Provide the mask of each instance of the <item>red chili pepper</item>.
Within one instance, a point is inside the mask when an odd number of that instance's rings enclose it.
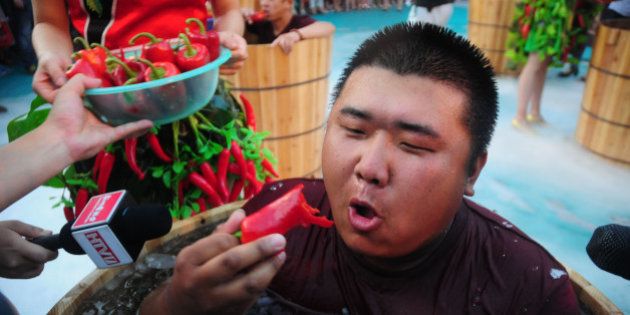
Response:
[[[252,105],[246,97],[241,93],[239,96],[244,106],[246,119],[246,122],[250,129],[254,131],[256,130],[256,123],[254,110]]]
[[[84,208],[88,201],[89,197],[88,191],[84,188],[79,188],[75,197],[75,217],[78,217]]]
[[[143,32],[133,36],[129,42],[131,45],[135,45],[136,40],[142,37],[145,37],[149,39],[149,43],[143,45],[142,52],[142,57],[147,59],[153,62],[167,62],[174,63],[175,59],[175,54],[170,44],[162,39],[156,37],[152,34],[147,32]]]
[[[155,133],[149,132],[146,136],[150,147],[157,157],[164,162],[169,163],[173,162],[172,161],[171,157],[164,151]]]
[[[200,210],[199,208],[199,213],[202,213],[206,211],[207,209],[205,200],[202,198],[198,198],[197,201],[197,205],[198,203]]]
[[[243,188],[244,184],[244,179],[240,178],[233,183],[228,200],[230,202],[236,201],[238,198]]]
[[[201,175],[195,172],[191,172],[188,176],[189,181],[202,190],[210,199],[211,203],[215,206],[219,206],[223,204],[223,203],[219,195]]]
[[[531,15],[532,11],[532,6],[530,4],[526,4],[524,8],[524,13],[526,17],[529,17]]]
[[[262,167],[266,170],[272,175],[277,178],[279,177],[279,175],[272,165],[267,159],[263,159],[262,164],[261,162]]]
[[[112,83],[116,86],[129,85],[127,84],[139,83],[144,81],[144,76],[147,66],[140,62],[133,60],[129,60],[125,62],[116,57],[108,57],[106,61],[109,66],[113,66],[113,70],[110,71],[110,75]]]
[[[132,137],[134,138],[129,138],[124,140],[125,148],[125,152],[128,163],[132,171],[136,174],[140,181],[144,180],[145,174],[138,165],[136,156],[137,152],[137,141],[138,143],[137,137]]]
[[[234,139],[231,144],[230,152],[235,159],[241,171],[241,176],[251,181],[253,181],[253,179],[249,177],[255,174],[249,174],[249,170],[241,149],[237,142]]]
[[[144,76],[146,81],[150,81],[172,76],[180,74],[180,70],[176,66],[175,64],[168,62],[151,62],[145,59],[141,58],[140,57],[139,61],[147,65],[148,67],[145,71]]]
[[[211,30],[206,31],[206,29],[203,22],[198,19],[194,18],[190,18],[186,20],[186,24],[195,23],[198,27],[198,31],[195,32],[190,30],[189,28],[186,28],[186,34],[190,39],[191,43],[198,43],[203,45],[207,48],[211,62],[212,61],[219,57],[220,51],[220,41],[218,32]]]
[[[320,212],[319,210],[308,205],[302,192],[303,184],[299,184],[280,197],[244,219],[241,223],[241,243],[247,243],[267,235],[274,233],[285,234],[290,230],[298,226],[308,227],[311,223],[326,228],[332,227],[333,222],[322,216],[314,216]]]
[[[105,151],[103,150],[98,152],[95,158],[95,160],[92,171],[92,179],[95,180],[97,179],[98,171],[99,171],[103,155],[105,154]]]
[[[530,31],[530,24],[525,24],[521,27],[520,31],[521,35],[523,38],[527,38]]]
[[[244,197],[245,199],[249,199],[254,195],[254,191],[255,191],[254,187],[251,183],[247,183],[249,184],[245,187],[245,192]]]
[[[69,222],[75,219],[73,209],[72,207],[64,207],[63,212],[64,210],[64,215],[67,221]]]
[[[235,163],[229,163],[228,168],[228,173],[236,175],[241,175],[241,171],[239,166]]]
[[[218,158],[217,167],[217,182],[221,191],[224,191],[220,194],[228,194],[227,187],[227,171],[229,163],[230,155],[230,151],[227,149],[223,149]]]
[[[181,180],[178,184],[178,191],[177,189],[178,197],[178,201],[180,206],[184,204],[184,197],[185,199],[184,192],[185,180]]]
[[[82,74],[88,77],[97,78],[99,78],[98,77],[97,73],[87,61],[83,59],[79,59],[75,62],[74,62],[68,71],[66,71],[66,77],[71,78],[78,74]]]
[[[101,160],[101,164],[99,168],[99,172],[97,181],[98,193],[102,194],[106,192],[109,179],[114,165],[116,160],[115,155],[109,152],[105,152]]]
[[[97,46],[93,48],[89,45],[86,39],[82,37],[76,37],[73,42],[81,44],[85,48],[74,54],[76,59],[81,59],[87,61],[97,73],[101,74],[105,74],[107,70],[107,66],[105,61],[108,55],[106,50],[103,47]]]
[[[250,20],[254,23],[256,23],[264,21],[267,17],[265,11],[256,11],[250,16]]]
[[[184,34],[180,34],[179,38],[180,37],[185,45],[179,49],[176,56],[175,62],[181,71],[183,72],[195,69],[205,65],[210,62],[210,58],[209,53],[207,47],[202,44],[196,43],[191,43],[187,36]]]
[[[254,161],[247,161],[247,162],[249,181],[252,185],[254,190],[254,194],[257,194],[262,189],[262,185],[258,180],[256,174],[257,174],[255,166],[253,162]]]
[[[581,28],[584,28],[586,24],[585,21],[584,16],[582,14],[578,14],[577,16],[579,25]]]
[[[228,196],[223,194],[222,190],[219,188],[218,181],[214,172],[211,166],[207,162],[203,162],[200,166],[200,169],[203,175],[206,180],[214,189],[221,197],[222,201],[224,202],[228,200]]]

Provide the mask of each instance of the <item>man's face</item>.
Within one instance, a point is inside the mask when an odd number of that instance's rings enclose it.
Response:
[[[290,14],[292,7],[292,2],[288,0],[261,0],[261,7],[264,12],[266,16],[269,20],[273,21],[281,17],[285,14]]]
[[[470,177],[466,168],[470,150],[470,137],[462,118],[468,97],[460,90],[431,79],[414,75],[401,76],[389,70],[377,67],[360,67],[352,73],[331,112],[323,145],[323,175],[331,203],[336,227],[345,242],[351,249],[370,257],[398,257],[410,254],[445,229],[450,223],[465,193],[471,195],[474,182],[486,159],[477,165],[477,169]]]

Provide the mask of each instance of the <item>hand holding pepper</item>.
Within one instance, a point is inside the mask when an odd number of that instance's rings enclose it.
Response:
[[[284,237],[278,234],[270,235],[247,244],[239,245],[238,240],[232,235],[238,228],[245,215],[241,209],[231,215],[227,222],[217,227],[214,233],[183,249],[177,257],[173,276],[165,285],[153,291],[144,301],[140,309],[141,314],[160,314],[164,313],[175,314],[241,314],[246,311],[269,284],[287,258],[283,251],[286,244]]]

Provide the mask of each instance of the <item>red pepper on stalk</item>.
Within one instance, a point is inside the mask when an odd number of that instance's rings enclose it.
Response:
[[[162,39],[156,37],[152,34],[147,32],[143,32],[137,34],[130,39],[129,43],[134,46],[136,40],[142,37],[145,37],[149,39],[149,43],[145,44],[142,49],[142,57],[147,59],[153,62],[168,62],[173,63],[175,60],[175,54],[170,44]]]
[[[279,175],[272,165],[267,159],[263,159],[262,163],[261,164],[265,170],[266,170],[272,175],[277,178]]]
[[[92,179],[95,180],[97,179],[98,171],[99,171],[103,155],[105,154],[105,151],[103,150],[98,152],[95,158],[95,161],[92,170]]]
[[[239,96],[244,106],[246,119],[246,122],[250,129],[254,131],[256,130],[256,124],[254,111],[253,107],[247,98],[241,93]]]
[[[75,197],[75,217],[78,217],[84,208],[88,201],[89,197],[88,191],[84,188],[79,188]]]
[[[243,178],[239,178],[233,183],[228,200],[230,202],[237,200],[244,186],[244,182],[245,182]]]
[[[145,174],[138,165],[136,156],[137,152],[137,136],[132,138],[128,138],[124,140],[125,148],[125,154],[129,165],[132,171],[136,174],[140,181],[144,180]]]
[[[101,160],[101,164],[99,170],[97,181],[98,193],[102,194],[106,192],[108,183],[113,167],[115,163],[115,155],[109,152],[105,152]]]
[[[290,230],[298,226],[308,227],[311,223],[326,228],[332,227],[333,222],[322,216],[314,216],[320,212],[319,210],[308,205],[302,192],[303,184],[298,184],[282,196],[268,204],[256,212],[245,218],[241,223],[241,243],[247,243],[267,235],[275,233],[285,234]]]
[[[202,213],[206,211],[207,209],[205,200],[202,198],[198,198],[197,201],[197,205],[198,203],[200,210],[199,208],[199,213]],[[194,214],[194,211],[193,212]]]
[[[193,184],[203,191],[210,199],[211,203],[215,206],[219,206],[223,204],[223,203],[219,195],[201,175],[195,172],[191,172],[188,176],[188,178],[192,184]]]
[[[84,60],[88,62],[97,73],[101,74],[105,74],[107,70],[107,66],[105,61],[108,55],[107,50],[100,46],[97,46],[93,48],[89,45],[86,39],[82,37],[74,37],[74,42],[82,45],[84,48],[73,55],[75,59],[80,60]]]
[[[221,197],[222,201],[225,202],[229,199],[227,195],[223,195],[223,191],[219,188],[218,181],[214,172],[208,162],[204,162],[200,165],[200,169],[203,175],[206,180],[215,190]]]
[[[189,28],[186,28],[186,34],[190,39],[191,43],[198,43],[203,45],[207,48],[211,62],[212,61],[219,57],[220,51],[220,41],[218,32],[211,30],[206,30],[204,23],[198,19],[194,18],[190,18],[186,20],[186,24],[195,23],[198,27],[198,31],[195,32],[190,30]]]
[[[105,60],[109,66],[113,66],[113,70],[111,70],[110,75],[112,81],[115,86],[119,86],[143,82],[144,80],[144,76],[147,66],[140,62],[133,60],[129,60],[125,62],[116,57],[109,57]]]
[[[65,219],[69,222],[75,219],[74,215],[73,208],[71,207],[65,207],[63,208]]]
[[[241,171],[241,176],[244,178],[248,179],[250,181],[255,181],[255,174],[250,174],[247,166],[247,162],[246,162],[241,149],[237,142],[234,140],[231,142],[231,146],[230,151],[232,155],[235,159]]]
[[[228,194],[227,185],[226,180],[227,182],[227,173],[229,162],[230,156],[230,152],[228,149],[224,148],[219,155],[217,165],[217,182],[220,190],[222,190],[221,194]]]
[[[241,171],[239,166],[235,163],[229,163],[228,168],[228,173],[236,175],[241,175]]]
[[[262,183],[259,182],[257,178],[256,173],[257,172],[253,161],[247,161],[248,173],[249,178],[249,182],[253,187],[254,191],[253,189],[254,194],[257,194],[262,188]]]
[[[167,62],[151,62],[145,59],[141,58],[140,57],[139,61],[147,65],[148,67],[145,71],[144,75],[146,81],[150,81],[172,76],[180,74],[180,70],[173,63]]]
[[[146,136],[150,147],[157,157],[164,162],[169,163],[173,162],[172,161],[171,157],[164,151],[157,137],[153,132],[149,132]]]
[[[520,31],[522,38],[527,38],[530,31],[530,24],[525,24],[521,27]]]
[[[179,37],[183,40],[184,46],[179,49],[177,53],[175,61],[180,70],[184,72],[198,68],[207,64],[210,62],[210,58],[209,53],[207,47],[201,44],[195,43],[191,43],[188,37],[184,34],[180,34]]]

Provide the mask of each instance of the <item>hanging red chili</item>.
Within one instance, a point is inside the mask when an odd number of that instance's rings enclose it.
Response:
[[[153,62],[168,62],[173,63],[175,60],[175,54],[170,44],[162,39],[156,37],[152,34],[147,32],[143,32],[137,34],[130,39],[129,43],[133,46],[138,38],[144,37],[148,38],[149,42],[143,45],[142,50],[142,57],[147,59]]]
[[[224,148],[219,155],[217,165],[217,183],[222,191],[221,195],[228,194],[227,185],[227,171],[229,163],[230,156],[230,152],[228,149]]]
[[[280,197],[244,219],[241,223],[241,243],[247,243],[267,235],[275,233],[285,234],[290,230],[298,226],[308,227],[311,223],[326,228],[332,227],[333,222],[322,216],[314,216],[320,212],[319,210],[308,205],[302,192],[303,184],[299,184]]]
[[[95,158],[95,161],[92,170],[92,179],[95,180],[97,179],[98,171],[99,171],[103,155],[105,154],[105,151],[103,150],[98,152]]]
[[[210,62],[210,58],[208,50],[204,45],[197,43],[191,43],[187,36],[184,34],[180,34],[180,39],[182,39],[184,46],[179,49],[176,56],[175,62],[180,70],[183,72],[195,69],[205,65]]]
[[[246,123],[249,128],[254,131],[256,130],[256,123],[254,110],[252,105],[246,97],[241,93],[239,96],[244,106],[245,113]]]
[[[525,39],[528,37],[530,30],[530,24],[525,24],[521,27],[520,31],[522,38],[526,38]]]
[[[215,206],[219,206],[223,204],[223,203],[219,195],[201,175],[195,172],[191,172],[188,176],[188,178],[192,184],[193,184],[203,191],[210,199],[211,203]]]
[[[186,20],[186,24],[195,23],[198,27],[198,31],[192,31],[188,28],[186,28],[186,34],[190,39],[191,43],[198,43],[203,45],[207,48],[211,62],[212,61],[219,57],[220,49],[220,41],[218,32],[211,30],[206,30],[204,23],[198,19],[194,18],[190,18]]]
[[[113,167],[115,163],[115,155],[109,152],[105,152],[101,160],[101,164],[99,170],[97,181],[98,193],[102,194],[106,192],[108,183]]]
[[[227,201],[228,197],[226,194],[224,197],[223,193],[218,184],[218,181],[214,172],[212,168],[209,164],[208,162],[204,162],[200,165],[200,169],[204,177],[209,184],[213,187],[216,192],[220,195],[223,202]]]
[[[81,213],[88,201],[89,197],[88,191],[84,188],[79,188],[75,197],[75,217],[78,217],[80,213]]]
[[[230,202],[232,202],[237,200],[240,194],[243,189],[244,183],[244,179],[240,178],[233,183],[228,200]]]
[[[198,198],[197,201],[196,201],[199,207],[199,213],[202,213],[206,211],[207,209],[205,200],[202,198]]]
[[[253,193],[256,194],[262,189],[262,183],[259,182],[256,175],[257,174],[255,166],[253,162],[254,161],[247,161],[247,163],[249,182],[253,187]]]
[[[235,163],[229,163],[228,168],[228,173],[236,175],[241,175],[241,171],[239,166]]]
[[[146,136],[150,147],[154,153],[158,158],[164,162],[169,163],[173,162],[172,161],[171,157],[164,151],[155,133],[149,132]]]
[[[272,165],[267,159],[263,159],[262,164],[261,162],[262,167],[266,170],[272,175],[277,178],[279,177],[279,175]]]
[[[231,146],[230,151],[232,155],[235,159],[241,171],[241,176],[251,181],[255,180],[250,177],[252,175],[256,175],[254,174],[250,174],[248,170],[247,164],[244,157],[241,149],[237,142],[234,139],[231,143]]]
[[[73,208],[71,207],[65,207],[63,208],[65,219],[66,217],[67,222],[73,221],[75,217],[74,216]]]
[[[145,174],[138,165],[136,156],[137,152],[137,136],[132,138],[128,138],[124,140],[125,148],[125,154],[129,165],[131,169],[137,176],[140,181],[144,180]]]

